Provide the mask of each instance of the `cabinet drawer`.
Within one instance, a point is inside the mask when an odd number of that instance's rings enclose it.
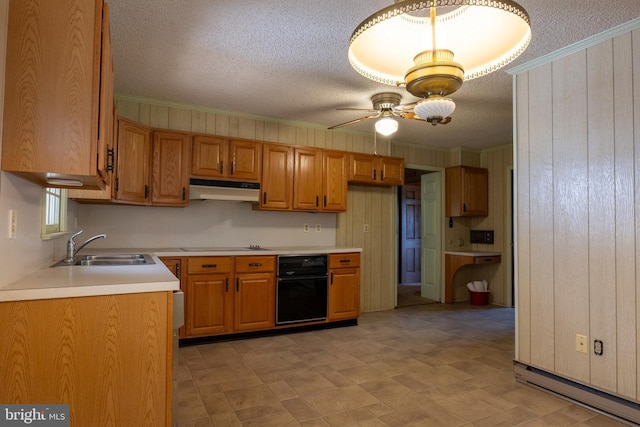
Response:
[[[187,273],[191,274],[224,273],[232,271],[232,257],[187,257]]]
[[[329,268],[354,267],[360,267],[360,253],[345,253],[343,254],[330,254],[329,261]]]
[[[482,256],[474,257],[474,264],[498,263],[502,260],[500,255],[497,255],[493,256]]]
[[[235,271],[238,273],[265,272],[274,272],[275,270],[276,256],[236,256],[236,262]]]

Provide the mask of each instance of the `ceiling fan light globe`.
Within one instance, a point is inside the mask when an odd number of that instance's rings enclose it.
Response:
[[[440,97],[431,97],[433,98],[428,98],[417,103],[414,108],[414,113],[419,117],[427,121],[432,122],[433,118],[439,117],[444,118],[448,117],[455,111],[455,105],[454,101],[448,98]]]
[[[384,136],[388,136],[396,132],[398,128],[398,122],[394,119],[390,117],[383,117],[375,123],[375,131]]]

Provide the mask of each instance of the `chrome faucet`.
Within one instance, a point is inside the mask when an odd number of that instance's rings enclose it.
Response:
[[[99,238],[107,238],[107,234],[101,234],[91,237],[83,243],[76,249],[76,243],[74,239],[84,231],[82,229],[76,233],[72,235],[69,239],[67,243],[67,254],[64,262],[71,264],[74,262],[75,256],[77,252],[78,252],[85,246],[89,243]]]

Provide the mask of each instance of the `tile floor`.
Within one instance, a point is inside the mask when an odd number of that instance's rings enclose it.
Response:
[[[400,308],[396,310],[363,314],[358,326],[182,347],[179,351],[179,407],[176,411],[180,427],[302,427],[475,426],[572,426],[611,427],[623,424],[577,405],[515,382],[512,367],[514,340],[514,309],[490,306],[476,307],[465,304],[444,305],[428,304]]]

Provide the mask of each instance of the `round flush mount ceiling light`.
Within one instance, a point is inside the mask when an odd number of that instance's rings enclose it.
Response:
[[[530,19],[525,9],[515,2],[508,0],[397,0],[394,4],[378,11],[364,20],[354,31],[350,39],[348,56],[353,69],[371,80],[390,85],[404,86],[415,96],[425,98],[435,95],[445,96],[456,91],[464,81],[480,77],[503,67],[520,55],[527,47],[531,38]]]

